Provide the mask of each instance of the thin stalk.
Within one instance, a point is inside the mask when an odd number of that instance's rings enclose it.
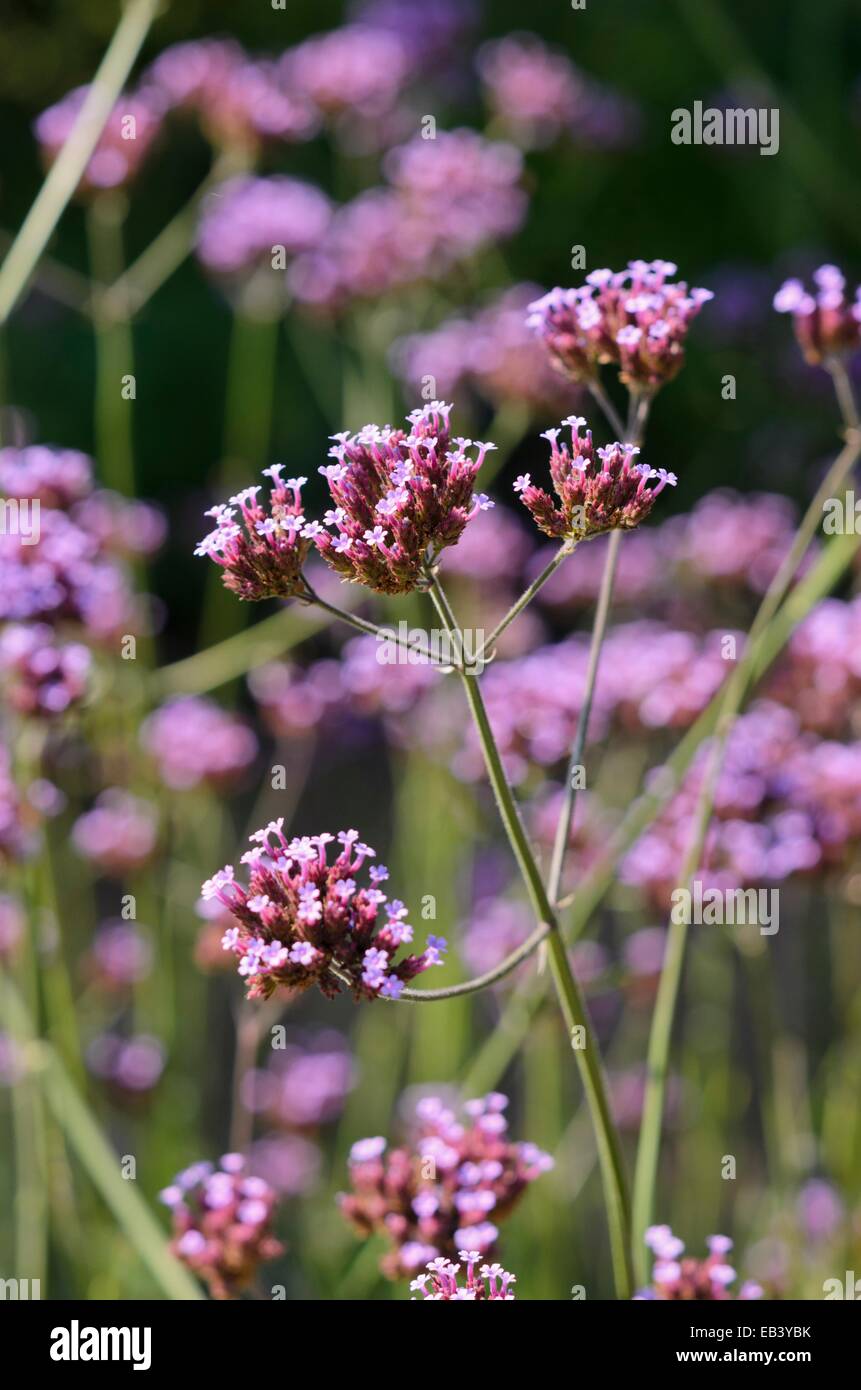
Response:
[[[236,309],[232,318],[225,396],[222,460],[214,482],[219,493],[240,488],[266,464],[270,444],[277,363],[279,320],[275,314],[261,314],[243,302]],[[199,646],[208,645],[216,634],[236,632],[245,622],[245,606],[230,602],[221,585],[219,575],[212,570],[205,584]],[[253,289],[251,285],[245,298],[251,300]]]
[[[597,379],[589,384],[589,391],[601,409],[615,434],[618,441],[624,440],[625,429],[619,414],[600,382]]]
[[[105,314],[102,287],[120,274],[124,259],[122,234],[127,202],[122,194],[109,193],[94,197],[87,210],[87,230],[92,277],[97,286],[93,296],[93,321],[96,351],[95,433],[97,455],[105,485],[127,497],[135,496],[134,457],[132,427],[133,401],[123,396],[123,385],[133,377],[134,365],[132,332],[127,314],[116,309],[111,315]]]
[[[476,664],[482,662],[486,653],[490,653],[488,659],[492,659],[494,646],[499,637],[527,606],[564,561],[575,550],[575,542],[566,539],[557,551],[555,555],[536,578],[520,596],[493,630],[482,646],[475,660]]]
[[[599,1048],[558,927],[558,923],[505,773],[476,675],[459,672],[463,687],[477,730],[500,815],[538,922],[547,925],[550,961],[562,1013],[575,1055],[595,1128],[603,1179],[616,1292],[619,1299],[629,1299],[633,1287],[630,1257],[630,1214],[621,1145],[610,1107]],[[437,579],[433,579],[429,592],[442,622],[453,636],[459,628]]]
[[[403,1001],[415,1003],[432,1002],[450,999],[478,992],[494,984],[509,974],[532,954],[541,942],[545,940],[553,928],[545,923],[541,923],[519,947],[508,955],[499,965],[481,975],[456,985],[428,990],[404,989],[396,1002]]]
[[[98,1124],[69,1078],[53,1048],[45,1042],[34,1042],[31,1047],[33,1070],[56,1121],[134,1248],[164,1294],[174,1300],[200,1300],[203,1296],[196,1282],[169,1251],[164,1233],[133,1183],[123,1179],[117,1155],[107,1143]],[[0,972],[0,1011],[11,1033],[32,1033],[32,1022],[23,1001],[6,973]]]
[[[65,209],[78,185],[153,21],[158,12],[166,8],[164,0],[128,0],[105,55],[94,77],[71,131],[41,188],[0,270],[0,326],[7,321]]]
[[[548,879],[548,895],[554,904],[558,901],[561,888],[565,858],[576,802],[575,774],[582,764],[602,647],[606,630],[617,566],[622,532],[617,530],[611,533],[593,625],[587,670],[585,695],[567,768],[563,802],[557,824]]]
[[[460,662],[452,661],[443,664],[438,662],[429,648],[419,642],[403,642],[393,630],[383,628],[376,624],[343,610],[321,598],[305,579],[306,596],[308,601],[336,618],[361,632],[379,639],[393,642],[403,651],[419,655],[431,665],[443,670],[460,669]],[[480,655],[475,658],[476,662],[482,659]]]
[[[584,698],[578,718],[574,742],[566,771],[566,782],[554,839],[548,883],[548,894],[554,905],[559,901],[565,860],[576,803],[575,774],[582,765],[602,649],[607,626],[621,543],[622,531],[611,532],[593,623]],[[625,439],[638,446],[645,431],[653,394],[630,392],[629,407]],[[599,386],[597,398],[612,424],[615,411]]]
[[[861,453],[861,436],[855,428],[847,427],[847,443],[825,477],[800,524],[788,553],[769,587],[752,624],[745,653],[724,689],[713,743],[694,812],[692,832],[681,870],[680,883],[688,888],[700,864],[728,736],[743,701],[754,667],[757,640],[768,630],[790,586],[793,577],[821,521],[823,502],[844,482]],[[669,1055],[689,925],[682,921],[671,921],[668,927],[666,952],[654,1010],[648,1050],[646,1089],[634,1181],[633,1215],[638,1276],[645,1280],[648,1263],[642,1237],[652,1220]]]
[[[187,202],[162,229],[133,263],[115,277],[107,287],[102,297],[101,309],[108,319],[134,315],[145,305],[186,259],[193,242],[201,203],[207,193],[227,178],[248,169],[248,160],[243,152],[231,148],[220,154],[203,180]]]

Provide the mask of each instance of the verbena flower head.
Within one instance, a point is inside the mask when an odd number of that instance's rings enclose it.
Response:
[[[729,1286],[736,1281],[737,1275],[727,1258],[733,1244],[731,1238],[721,1235],[710,1236],[707,1242],[710,1254],[703,1260],[683,1255],[684,1243],[676,1237],[667,1225],[649,1227],[645,1234],[645,1242],[655,1255],[651,1286],[636,1293],[635,1300],[759,1300],[764,1292],[759,1284],[749,1281],[743,1284],[737,1293],[731,1292]]]
[[[455,1264],[442,1257],[429,1261],[427,1271],[411,1282],[410,1289],[421,1294],[425,1301],[471,1301],[494,1300],[514,1301],[515,1296],[510,1287],[516,1282],[516,1277],[503,1269],[500,1265],[483,1263],[477,1268],[481,1257],[480,1252],[472,1250],[460,1250],[457,1255],[466,1267],[465,1283],[459,1283],[461,1264]]]
[[[281,77],[288,89],[296,91],[327,117],[337,117],[349,114],[376,118],[389,111],[395,103],[410,73],[411,59],[407,45],[398,35],[376,27],[360,23],[342,26],[327,33],[315,35],[285,53],[280,61]]]
[[[146,978],[151,972],[153,954],[151,942],[135,923],[116,919],[101,925],[84,960],[87,973],[99,988],[110,991],[124,990]]]
[[[88,1070],[109,1089],[112,1099],[122,1104],[137,1104],[151,1093],[161,1078],[166,1060],[165,1049],[158,1039],[149,1035],[138,1035],[127,1037],[117,1032],[109,1031],[96,1036],[87,1048],[86,1059]]]
[[[339,1116],[356,1079],[356,1066],[346,1040],[341,1034],[327,1030],[309,1036],[301,1035],[291,1039],[283,1049],[274,1050],[265,1067],[248,1071],[242,1081],[242,1101],[248,1110],[263,1117],[280,1130],[314,1130]]]
[[[261,1264],[278,1257],[284,1250],[271,1231],[277,1195],[262,1178],[247,1174],[244,1156],[235,1153],[222,1156],[217,1169],[207,1162],[197,1163],[178,1175],[170,1186],[162,1191],[159,1198],[171,1209],[174,1233],[171,1247],[175,1255],[207,1284],[214,1299],[232,1299],[252,1282]]]
[[[408,416],[411,431],[368,425],[356,435],[338,435],[330,454],[335,463],[320,469],[327,479],[333,503],[323,520],[338,533],[323,529],[314,537],[317,548],[332,568],[349,580],[389,594],[410,592],[423,582],[426,564],[433,564],[442,550],[458,541],[470,519],[481,509],[493,505],[487,497],[475,494],[472,487],[488,450],[496,446],[451,436],[448,405],[435,401]],[[478,451],[474,459],[466,452],[473,447]]]
[[[533,300],[537,287],[526,284],[510,287],[470,318],[460,316],[447,320],[430,331],[405,337],[395,344],[395,367],[406,385],[417,392],[426,376],[433,376],[438,393],[449,397],[465,385],[497,407],[506,401],[520,400],[544,416],[572,406],[572,387],[553,368],[545,349],[525,324],[525,306]]]
[[[82,193],[118,188],[130,182],[137,173],[161,127],[164,106],[156,92],[122,95],[111,112],[82,178],[80,189]],[[74,89],[38,117],[35,123],[35,132],[46,164],[52,164],[69,136],[90,89],[85,86]]]
[[[72,841],[78,853],[103,872],[117,876],[143,868],[155,852],[158,836],[157,816],[152,804],[120,788],[110,788],[101,793],[92,808],[77,819],[72,828]]]
[[[357,1000],[399,996],[407,982],[432,965],[441,964],[446,941],[431,935],[424,953],[394,960],[401,946],[413,941],[413,929],[406,920],[407,908],[397,899],[388,900],[379,885],[389,877],[386,867],[370,865],[368,887],[358,885],[356,876],[375,852],[353,830],[287,840],[283,834],[283,817],[251,835],[254,848],[241,857],[250,869],[247,889],[235,880],[232,866],[228,866],[202,885],[203,899],[217,899],[231,912],[237,924],[226,931],[221,944],[237,958],[239,974],[248,982],[248,998],[268,998],[279,985],[302,991],[315,984],[330,999],[347,987]],[[331,864],[327,860],[327,846],[337,839],[342,849]]]
[[[544,44],[532,34],[514,34],[483,44],[478,54],[478,70],[495,125],[499,124],[523,149],[546,147],[563,134],[590,146],[614,147],[629,141],[636,123],[636,108],[612,89],[604,87],[575,67],[567,57]]]
[[[786,280],[773,299],[774,307],[778,312],[791,314],[797,340],[808,363],[818,365],[831,356],[856,351],[861,345],[861,285],[856,289],[854,303],[846,299],[846,279],[837,266],[826,264],[813,271],[814,291],[810,293],[799,279]]]
[[[281,246],[289,257],[315,246],[326,231],[331,215],[331,205],[326,195],[309,183],[285,176],[262,177],[240,176],[222,183],[205,203],[196,235],[196,252],[207,269],[220,274],[233,275],[248,272],[261,265],[271,266],[274,249]]]
[[[253,601],[271,598],[289,598],[303,592],[302,569],[318,526],[305,520],[301,494],[306,478],[281,479],[282,465],[274,465],[262,471],[271,479],[267,509],[258,499],[259,485],[248,488],[229,499],[229,503],[216,505],[205,514],[215,519],[216,526],[197,546],[194,553],[212,560],[223,569],[223,583],[242,600]]]
[[[491,141],[470,128],[438,132],[432,141],[417,135],[400,147],[387,152],[384,169],[391,184],[397,188],[408,204],[432,222],[451,250],[457,249],[461,255],[471,255],[483,245],[513,234],[521,226],[529,201],[521,183],[524,162],[521,152],[507,141]]]
[[[312,137],[319,123],[316,111],[295,86],[286,88],[274,63],[251,60],[239,44],[228,39],[202,39],[174,44],[159,55],[144,77],[144,90],[157,92],[167,105],[196,113],[206,137],[217,146],[255,153],[264,140],[277,139],[296,141]]]
[[[239,779],[255,759],[258,749],[258,741],[252,729],[238,716],[219,707],[214,701],[193,696],[169,699],[144,721],[141,730],[141,742],[157,761],[161,778],[167,786],[177,790],[190,789],[204,782],[217,789],[228,787]]]
[[[390,1279],[411,1276],[437,1256],[452,1260],[463,1247],[479,1252],[476,1257],[490,1257],[499,1236],[498,1222],[510,1213],[531,1182],[553,1166],[553,1160],[534,1145],[510,1140],[504,1113],[507,1097],[494,1093],[466,1104],[463,1121],[437,1097],[425,1097],[416,1108],[416,1127],[412,1145],[387,1151],[384,1137],[367,1138],[354,1144],[350,1156],[351,1192],[339,1198],[342,1211],[362,1235],[385,1234],[393,1247],[381,1267]]]
[[[687,283],[668,281],[678,268],[671,262],[659,261],[630,261],[627,271],[596,270],[587,275],[585,285],[568,289],[556,288],[531,305],[527,324],[543,339],[556,366],[572,379],[589,383],[597,378],[601,366],[612,363],[619,371],[622,382],[635,391],[653,392],[673,379],[683,367],[685,343],[690,323],[713,294],[705,289],[688,289]]]
[[[580,434],[587,422],[581,417],[568,417],[560,428],[546,431],[544,435],[551,445],[550,473],[558,503],[554,502],[547,492],[533,484],[528,473],[515,480],[514,488],[542,531],[552,537],[578,542],[617,529],[634,529],[649,515],[657,497],[667,484],[676,485],[675,475],[638,462],[639,449],[629,444],[614,443],[595,450],[590,429]],[[560,430],[567,425],[571,428],[571,447],[559,440]]]
[[[93,464],[91,458],[80,451],[36,444],[19,447],[8,446],[0,449],[0,493],[7,497],[39,499],[41,506],[67,508],[92,492],[93,483]]]
[[[86,693],[91,663],[91,651],[81,643],[57,643],[52,628],[45,623],[25,624],[11,623],[0,634],[0,682],[12,707],[23,715],[49,717],[61,715],[82,699]]]

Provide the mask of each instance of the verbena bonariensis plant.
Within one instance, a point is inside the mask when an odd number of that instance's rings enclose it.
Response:
[[[210,1162],[197,1163],[180,1173],[159,1196],[172,1212],[174,1235],[171,1248],[181,1261],[206,1282],[215,1299],[232,1299],[252,1284],[261,1265],[281,1254],[284,1248],[271,1231],[277,1195],[262,1178],[247,1174],[245,1158],[239,1152],[222,1156],[216,1169]]]
[[[498,1222],[508,1216],[533,1181],[554,1166],[552,1158],[532,1144],[514,1142],[507,1136],[506,1096],[495,1093],[466,1103],[463,1121],[439,1097],[425,1097],[417,1106],[411,1143],[388,1152],[385,1138],[378,1136],[358,1141],[351,1149],[349,1164],[351,1191],[340,1198],[341,1210],[362,1235],[382,1234],[393,1247],[380,1263],[385,1274],[393,1280],[414,1273],[436,1257],[453,1258],[462,1246],[476,1248],[482,1258],[494,1252],[499,1235]]]
[[[394,961],[395,954],[414,937],[403,902],[388,899],[379,885],[389,877],[385,866],[369,866],[369,887],[358,886],[356,876],[375,852],[354,830],[286,840],[282,818],[251,835],[255,847],[241,857],[249,867],[248,889],[236,882],[232,866],[227,866],[201,887],[203,900],[217,899],[237,921],[223,936],[222,946],[237,957],[239,974],[248,982],[248,998],[266,998],[280,986],[302,991],[315,984],[330,999],[347,987],[356,999],[399,998],[406,982],[433,965],[441,964],[446,940],[431,935],[424,953]],[[327,858],[327,846],[337,839],[342,849],[330,865]]]
[[[470,132],[452,132],[432,147],[417,137],[386,161],[387,185],[334,212],[328,201],[292,182],[249,179],[249,163],[271,139],[308,139],[320,126],[337,123],[341,134],[364,118],[376,127],[377,149],[396,137],[398,106],[420,68],[419,45],[363,25],[288,55],[285,62],[249,62],[237,45],[214,43],[186,47],[157,62],[138,92],[116,102],[121,77],[105,108],[111,108],[101,139],[80,156],[74,150],[82,92],[39,122],[45,156],[63,163],[68,198],[77,178],[79,194],[94,208],[93,227],[114,217],[170,109],[194,110],[219,154],[240,153],[243,181],[232,188],[227,220],[216,219],[214,268],[240,276],[265,267],[269,235],[261,235],[259,211],[275,211],[272,229],[298,259],[285,283],[301,300],[334,310],[358,299],[429,278],[517,227],[526,207],[520,155]],[[632,1242],[621,1158],[591,1025],[562,943],[557,911],[574,794],[565,791],[551,863],[545,883],[502,766],[498,741],[479,685],[480,670],[449,662],[471,705],[477,738],[538,925],[528,943],[486,976],[451,989],[410,991],[408,962],[394,963],[395,949],[407,940],[400,904],[388,904],[388,924],[378,929],[375,890],[353,887],[325,861],[324,836],[261,846],[250,886],[220,874],[214,900],[238,918],[227,930],[253,994],[342,983],[361,997],[428,1001],[474,991],[500,979],[545,942],[596,1128],[619,1291],[629,1289]],[[452,638],[459,626],[436,572],[441,552],[459,541],[476,512],[490,504],[471,490],[487,446],[449,438],[448,422],[414,417],[403,437],[387,425],[337,437],[336,468],[328,470],[333,506],[321,522],[306,520],[300,494],[304,479],[283,483],[272,469],[268,507],[242,492],[216,514],[217,527],[201,549],[222,567],[228,587],[244,599],[292,598],[315,603],[369,633],[375,627],[317,598],[303,572],[313,548],[338,574],[374,593],[429,592],[441,624]],[[671,263],[634,261],[624,272],[594,271],[583,286],[557,290],[537,302],[530,317],[537,341],[568,380],[583,384],[606,412],[611,443],[593,452],[590,436],[569,448],[550,432],[555,497],[523,480],[524,501],[540,528],[562,543],[558,554],[493,630],[486,652],[581,540],[611,532],[571,763],[582,757],[621,532],[639,526],[672,476],[635,461],[654,393],[679,373],[689,327],[710,293],[673,282]],[[3,544],[2,616],[16,618],[4,641],[4,670],[13,707],[41,733],[48,717],[86,704],[89,661],[65,643],[69,620],[96,644],[126,628],[125,588],[105,551],[104,516],[114,504],[77,507],[75,484],[46,498],[45,532],[38,554]],[[199,1170],[186,1181],[194,1200],[171,1199],[182,1227],[180,1258],[199,1267],[219,1297],[243,1287],[254,1266],[275,1249],[266,1243],[270,1196],[227,1155],[219,1174]],[[808,362],[825,365],[836,379],[848,446],[822,484],[833,490],[858,459],[858,419],[842,360],[859,345],[858,310],[846,301],[842,274],[830,265],[815,272],[816,291],[809,296],[798,281],[783,287],[776,307],[791,312]],[[562,132],[575,114],[577,76],[528,44],[507,46],[517,110],[502,100],[497,116],[507,118],[525,146]],[[130,873],[148,863],[159,835],[146,805],[111,793],[79,821],[73,838],[79,850],[107,874]],[[650,1206],[673,1010],[685,935],[672,934],[655,1011],[636,1231]],[[726,1237],[704,1262],[686,1261],[667,1228],[651,1228],[657,1297],[720,1297],[732,1274],[724,1259]],[[697,867],[729,725],[755,671],[747,652],[729,683],[717,734],[692,807],[695,833],[683,870]],[[482,1266],[476,1279],[474,1248],[465,1248],[466,1288],[440,1259],[430,1268],[431,1299],[511,1297],[504,1271]],[[816,503],[777,567],[749,642],[752,654],[778,612],[811,533]],[[3,266],[0,318],[4,322],[49,237],[58,212],[30,229],[32,255],[10,256]],[[4,855],[25,849],[18,832],[28,829],[1,751]],[[133,276],[112,296],[92,295],[97,315],[106,307],[121,318],[157,287],[151,279],[141,290]],[[459,1169],[467,1213],[499,1208],[499,1196]],[[611,367],[630,395],[624,424],[602,385],[602,372]],[[483,74],[497,101],[511,75],[498,49]],[[206,766],[167,750],[183,786],[207,775]],[[51,794],[42,778],[27,789],[35,811]],[[854,771],[833,768],[835,807]],[[308,213],[315,214],[323,247],[309,246]],[[137,144],[126,144],[125,119],[138,122]],[[433,1193],[412,1214],[430,1221]],[[24,470],[27,496],[40,465]],[[481,1221],[455,1233],[482,1233]],[[802,793],[813,770],[799,770]],[[227,776],[243,764],[228,757]]]
[[[410,433],[369,424],[356,435],[336,435],[333,464],[323,466],[334,504],[321,523],[306,519],[298,479],[282,485],[279,467],[269,471],[274,481],[270,516],[256,502],[256,488],[235,496],[227,508],[216,507],[217,528],[197,549],[222,566],[225,584],[244,598],[293,597],[316,603],[368,633],[380,630],[320,599],[303,575],[310,543],[343,578],[386,595],[426,589],[452,648],[463,652],[462,633],[439,579],[437,561],[442,550],[456,543],[473,517],[492,502],[472,489],[489,446],[481,443],[470,457],[471,441],[451,436],[448,406],[435,402],[410,416]],[[634,529],[648,516],[662,488],[675,477],[635,461],[652,394],[679,370],[688,324],[709,293],[688,296],[684,286],[665,283],[674,266],[636,264],[620,276],[604,273],[592,310],[605,318],[598,338],[594,323],[583,328],[594,342],[587,383],[615,428],[619,419],[597,380],[601,363],[613,360],[631,391],[628,435],[596,453],[590,433],[580,436],[581,420],[573,421],[571,450],[551,431],[551,476],[560,504],[522,478],[523,499],[543,529],[562,541],[557,555],[497,625],[479,656],[488,651],[580,541],[602,533]],[[253,997],[269,994],[279,984],[304,987],[314,979],[328,994],[347,984],[358,998],[383,996],[426,1001],[483,987],[487,978],[442,991],[409,991],[405,983],[429,962],[427,952],[394,965],[390,926],[375,940],[376,905],[357,894],[362,935],[358,941],[342,885],[353,873],[347,849],[330,872],[320,840],[283,841],[273,851],[264,838],[253,854],[250,892],[237,886],[229,869],[205,885],[205,894],[219,897],[241,923],[225,935],[226,948],[237,951]],[[574,798],[567,797],[560,816],[557,848],[546,884],[504,770],[479,685],[480,663],[468,667],[457,659],[450,663],[464,686],[503,823],[527,888],[536,922],[534,935],[493,973],[491,981],[510,971],[545,939],[564,1017],[580,1068],[599,1139],[617,1289],[625,1297],[631,1292],[631,1250],[627,1196],[618,1133],[612,1119],[598,1047],[560,934],[556,910]],[[589,692],[593,689],[608,603],[599,603]],[[555,358],[560,359],[555,313],[536,316]],[[580,750],[585,737],[590,692],[577,736]],[[592,303],[594,280],[579,297]]]
[[[723,1301],[735,1299],[746,1301],[759,1300],[763,1294],[762,1286],[753,1281],[745,1281],[736,1293],[729,1291],[737,1276],[736,1270],[726,1261],[734,1243],[728,1236],[712,1235],[707,1240],[709,1255],[701,1260],[684,1255],[685,1244],[666,1225],[650,1227],[645,1234],[645,1243],[655,1257],[651,1286],[640,1290],[634,1297],[639,1300],[694,1300]]]
[[[495,1300],[514,1301],[515,1296],[511,1289],[517,1277],[506,1271],[498,1264],[479,1264],[481,1257],[480,1251],[460,1250],[457,1256],[466,1266],[465,1284],[458,1283],[462,1264],[455,1264],[441,1257],[428,1262],[427,1272],[420,1275],[410,1283],[410,1289],[421,1296],[426,1301],[476,1301]]]

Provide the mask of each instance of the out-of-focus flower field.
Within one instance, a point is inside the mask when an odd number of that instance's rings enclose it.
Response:
[[[861,534],[855,513],[861,374],[861,51],[848,2],[784,4],[781,25],[729,0],[524,7],[471,0],[244,6],[130,4],[9,6],[0,24],[0,1199],[0,1278],[37,1281],[50,1299],[819,1299],[861,1263]],[[670,114],[693,105],[779,109],[780,150],[672,143]],[[59,187],[99,96],[108,102],[66,194]]]

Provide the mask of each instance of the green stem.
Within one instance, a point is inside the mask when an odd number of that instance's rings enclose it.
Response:
[[[0,270],[0,325],[4,324],[14,308],[69,201],[73,196],[152,23],[159,11],[165,8],[163,0],[129,0],[68,137],[39,192]]]
[[[195,1281],[169,1251],[164,1233],[132,1182],[122,1176],[118,1157],[107,1143],[96,1121],[71,1082],[54,1050],[45,1042],[34,1042],[31,1046],[33,1069],[56,1120],[82,1164],[151,1274],[167,1297],[176,1300],[197,1300],[204,1297]],[[11,1033],[32,1035],[32,1024],[23,1001],[6,974],[0,973],[0,1011]]]
[[[594,399],[601,409],[615,434],[617,440],[621,441],[624,437],[625,431],[621,417],[598,379],[589,384],[589,390]]]
[[[461,671],[460,678],[476,726],[500,815],[538,922],[546,926],[550,961],[562,1013],[575,1055],[592,1117],[600,1158],[608,1220],[616,1294],[621,1299],[630,1299],[632,1288],[630,1253],[630,1218],[625,1172],[618,1132],[612,1117],[598,1045],[576,980],[573,974],[557,921],[502,764],[477,677]],[[453,636],[459,628],[437,579],[433,579],[429,592],[443,624]]]
[[[492,659],[494,645],[499,637],[527,606],[556,571],[566,558],[574,552],[575,542],[567,540],[560,546],[555,555],[536,578],[520,596],[493,630],[482,646],[475,659],[475,664],[479,665],[484,659],[486,653],[490,653],[488,659]]]
[[[233,316],[227,373],[222,460],[216,479],[217,493],[232,491],[245,485],[251,475],[258,474],[266,462],[270,443],[278,344],[279,320],[275,315],[262,315],[240,303]],[[209,645],[217,631],[233,633],[244,623],[246,608],[231,601],[222,587],[219,574],[213,569],[206,582],[199,646]],[[254,285],[247,292],[247,299],[253,298]]]
[[[102,300],[102,311],[109,319],[137,314],[183,262],[192,246],[201,204],[207,193],[227,178],[247,170],[249,161],[244,151],[228,148],[217,157],[208,173],[189,200],[162,229],[133,263],[124,270],[118,271],[105,290]]]
[[[403,1001],[416,1003],[441,1001],[478,992],[494,984],[509,974],[520,964],[527,959],[548,936],[552,928],[545,923],[541,923],[519,947],[508,955],[499,965],[481,975],[456,985],[428,990],[418,990],[404,989],[396,1002]]]
[[[342,622],[365,634],[387,642],[393,642],[400,650],[420,656],[431,665],[443,670],[460,669],[460,663],[454,660],[448,661],[444,664],[437,661],[430,649],[420,642],[403,642],[394,630],[384,628],[327,602],[316,593],[306,579],[305,588],[308,601]],[[474,659],[476,663],[481,660],[482,653]]]
[[[96,451],[105,485],[127,497],[135,496],[134,457],[132,427],[133,402],[123,394],[124,384],[133,377],[134,365],[132,332],[127,313],[105,313],[102,289],[97,288],[93,297],[93,318],[96,352],[95,432]],[[104,287],[120,274],[124,259],[122,234],[127,202],[122,194],[106,193],[94,198],[87,209],[87,229],[92,277],[97,286]]]
[[[548,892],[551,902],[556,903],[560,894],[566,853],[576,802],[575,775],[581,766],[587,735],[600,657],[608,619],[620,547],[622,532],[617,530],[610,536],[592,632],[586,679],[586,690],[578,721],[575,738],[567,768],[563,802],[555,833],[548,883]]]

